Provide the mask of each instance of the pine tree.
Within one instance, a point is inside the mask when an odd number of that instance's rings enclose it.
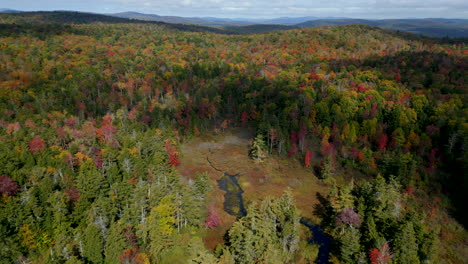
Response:
[[[102,235],[98,227],[93,224],[89,224],[84,231],[83,246],[83,254],[89,262],[94,263],[102,263],[104,259],[103,258],[103,240]]]
[[[176,207],[173,196],[169,195],[161,199],[160,203],[151,210],[150,214],[147,219],[146,223],[140,225],[143,230],[145,230],[150,241],[149,243],[149,247],[151,251],[151,255],[155,258],[159,256],[162,250],[167,249],[172,243],[171,235],[174,233],[176,226],[176,220],[175,216],[176,212]]]
[[[320,178],[326,180],[324,179],[328,179],[332,177],[334,173],[334,169],[333,160],[331,156],[332,155],[327,155],[323,161],[322,164],[320,174]]]
[[[354,206],[354,197],[351,193],[352,190],[354,185],[352,181],[348,186],[346,186],[339,188],[335,186],[334,189],[336,190],[330,192],[329,197],[330,204],[335,214],[339,214],[340,213],[347,208],[353,208]]]
[[[215,256],[207,250],[205,248],[201,239],[197,237],[195,237],[191,239],[190,247],[189,252],[190,250],[190,258],[188,262],[190,264],[217,264],[218,262]]]
[[[358,229],[351,227],[345,227],[343,234],[339,237],[340,253],[340,257],[343,263],[356,263],[356,261],[360,251],[360,234]]]
[[[267,149],[265,144],[263,135],[262,134],[258,134],[255,138],[252,145],[251,149],[249,153],[249,156],[257,162],[262,162],[267,156]]]
[[[397,263],[404,263],[419,264],[420,262],[418,255],[418,246],[416,242],[415,233],[412,222],[408,222],[403,224],[399,231],[395,236],[394,245],[393,247],[395,251],[395,256]]]
[[[121,255],[124,249],[130,248],[132,246],[128,242],[124,236],[124,228],[120,223],[116,222],[112,222],[109,229],[106,239],[106,243],[104,251],[105,258],[105,262],[110,264],[119,262],[119,258]]]
[[[366,246],[370,248],[375,247],[377,242],[383,239],[382,235],[377,231],[377,227],[375,223],[374,218],[371,214],[367,214],[366,220],[363,225],[363,241]]]
[[[268,263],[272,261],[275,263],[290,263],[292,260],[298,247],[299,239],[299,217],[290,193],[287,193],[279,199],[274,200],[269,198],[261,202],[259,205],[253,204],[248,208],[246,216],[238,220],[229,231],[230,252],[237,263],[249,263],[253,261],[258,261]]]

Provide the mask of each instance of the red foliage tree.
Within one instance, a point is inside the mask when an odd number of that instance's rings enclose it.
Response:
[[[388,141],[388,136],[384,133],[379,136],[377,144],[377,148],[378,150],[382,150],[386,148]]]
[[[361,83],[360,85],[359,83],[357,90],[360,92],[366,91],[367,90],[365,86],[363,86],[365,85]]]
[[[176,150],[176,147],[172,146],[171,142],[168,140],[166,140],[165,148],[167,153],[168,153],[168,163],[172,166],[174,167],[179,165],[180,163],[179,156],[178,158],[179,154]]]
[[[78,201],[78,200],[80,196],[78,189],[76,187],[72,187],[72,188],[64,190],[65,193],[70,201],[74,202]]]
[[[204,222],[205,227],[210,228],[210,229],[216,227],[220,224],[220,218],[218,214],[214,205],[212,205],[209,210],[207,220],[206,218],[205,224]]]
[[[401,82],[401,76],[400,72],[397,72],[394,77],[397,82]]]
[[[65,125],[71,128],[75,128],[78,122],[78,119],[74,117],[71,117],[65,120],[64,121]]]
[[[97,131],[97,135],[100,141],[107,143],[109,143],[113,141],[114,136],[118,131],[117,127],[113,126],[112,123],[112,117],[106,115],[102,121],[102,126]]]
[[[141,263],[141,262],[138,257],[139,251],[137,248],[133,248],[131,249],[127,249],[123,250],[122,255],[119,257],[120,263],[125,263],[132,264]]]
[[[365,158],[364,153],[359,150],[355,147],[354,146],[351,150],[351,155],[352,153],[353,159],[354,159],[359,162],[363,162]]]
[[[309,167],[311,162],[312,157],[312,153],[311,151],[307,151],[305,155],[304,161],[304,165],[305,167]]]
[[[174,165],[174,167],[179,165],[180,163],[180,161],[178,157],[178,153],[174,153],[169,155],[169,162],[173,167]]]
[[[298,141],[298,133],[296,131],[292,131],[290,135],[290,139],[291,143],[297,143]]]
[[[313,81],[319,80],[320,78],[321,77],[317,74],[315,69],[312,69],[309,75],[309,79]]]
[[[144,115],[141,119],[142,122],[148,125],[151,123],[151,117],[148,115]]]
[[[44,140],[39,136],[35,136],[32,141],[29,142],[29,150],[33,153],[35,153],[44,150],[46,145]]]
[[[328,141],[328,136],[324,136],[322,139],[321,143],[321,147],[320,151],[321,155],[325,157],[325,156],[332,155],[334,154],[334,150],[335,150],[333,145]]]
[[[376,248],[369,250],[369,258],[372,264],[385,264],[390,262],[392,257],[388,243],[384,243],[380,249]]]
[[[245,127],[247,124],[247,122],[249,118],[248,113],[245,111],[244,110],[241,114],[241,119],[240,117],[241,125],[241,126]]]
[[[298,150],[298,147],[296,143],[293,143],[291,147],[288,151],[288,155],[290,158],[297,154]]]
[[[18,186],[12,179],[7,176],[3,175],[4,176],[0,176],[0,194],[11,196],[16,194],[18,187]]]

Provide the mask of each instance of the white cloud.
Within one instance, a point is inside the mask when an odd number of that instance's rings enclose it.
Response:
[[[287,1],[281,0],[229,0],[225,1],[221,0],[86,0],[74,1],[52,0],[2,0],[0,7],[13,8],[23,10],[57,10],[62,9],[98,12],[111,12],[134,11],[164,15],[197,16],[242,17],[268,17],[291,16],[342,16],[368,18],[424,17],[451,17],[468,18],[468,0],[338,0],[334,1],[328,0],[291,0]]]

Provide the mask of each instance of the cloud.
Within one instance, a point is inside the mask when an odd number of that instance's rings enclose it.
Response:
[[[428,17],[451,17],[468,18],[468,1],[464,0],[340,0],[333,1],[327,0],[291,0],[287,1],[281,0],[188,0],[86,0],[74,1],[52,0],[3,0],[2,7],[24,10],[72,10],[98,12],[111,12],[134,11],[164,15],[197,16],[240,17],[268,17],[291,16],[341,16],[367,18]]]

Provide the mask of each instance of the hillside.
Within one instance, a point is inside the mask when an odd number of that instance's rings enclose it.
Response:
[[[209,26],[233,26],[246,24],[245,22],[223,21],[214,19],[190,18],[174,16],[161,16],[153,14],[146,14],[135,12],[121,12],[123,13],[108,14],[111,16],[124,18],[141,20],[146,21],[158,21],[167,23],[182,24],[198,25]]]
[[[289,30],[298,28],[299,27],[283,25],[265,24],[254,24],[256,25],[236,26],[227,26],[221,27],[229,32],[234,32],[240,34],[248,34],[263,33],[279,31],[284,30]]]
[[[446,38],[468,38],[468,20],[464,19],[393,19],[375,20],[340,18],[325,18],[305,17],[291,18],[287,17],[272,19],[227,19],[210,17],[200,18],[195,18],[172,16],[161,16],[153,14],[147,14],[135,12],[126,12],[111,14],[99,14],[65,11],[37,12],[24,12],[6,9],[1,14],[1,23],[5,24],[18,23],[53,23],[72,24],[107,23],[163,23],[176,29],[190,31],[211,32],[223,34],[244,34],[274,32],[280,30],[287,30],[296,28],[313,27],[332,25],[338,25],[361,24],[375,26],[385,29],[400,31],[429,37]]]
[[[441,41],[366,25],[344,25],[294,29],[258,34],[217,34],[204,27],[178,25],[68,12],[42,12],[14,15],[1,13],[0,61],[0,263],[240,263],[302,264],[311,263],[465,263],[467,258],[468,218],[465,208],[468,164],[467,90],[468,62],[466,43],[447,44]],[[246,27],[250,31],[272,30],[269,25]]]
[[[232,34],[232,32],[212,27],[207,27],[195,25],[191,25],[167,23],[156,21],[147,21],[132,19],[115,17],[106,15],[68,11],[52,11],[48,12],[44,11],[39,11],[37,12],[5,13],[0,13],[0,22],[3,24],[35,24],[33,25],[42,24],[83,24],[106,23],[112,24],[135,23],[155,24],[167,27],[168,28],[185,31],[200,32],[211,32],[223,34]]]
[[[377,26],[382,28],[401,31],[432,37],[468,38],[468,20],[464,19],[396,19],[376,20],[354,19],[319,19],[305,22],[295,25],[299,27],[313,27],[329,25],[363,24],[368,25]]]

